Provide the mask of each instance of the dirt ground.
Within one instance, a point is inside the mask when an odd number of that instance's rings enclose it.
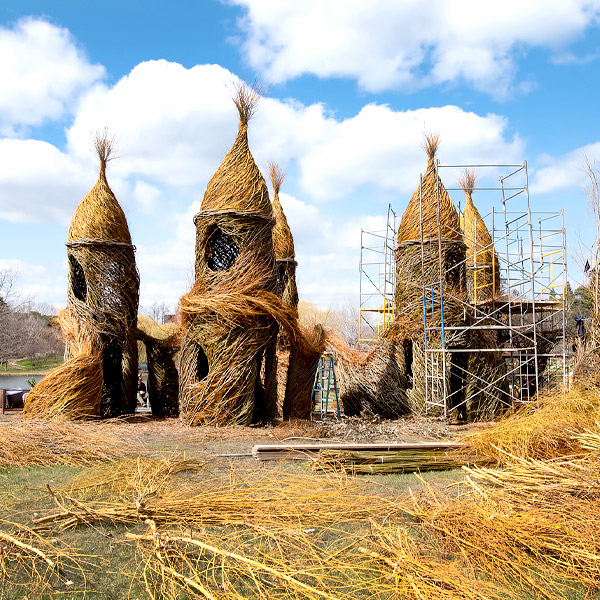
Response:
[[[393,421],[374,418],[355,417],[329,418],[325,420],[303,421],[299,420],[286,422],[273,426],[262,426],[190,427],[183,424],[177,419],[158,419],[149,415],[137,414],[130,417],[101,422],[85,424],[91,428],[110,429],[110,434],[150,453],[167,448],[205,456],[219,456],[242,459],[250,457],[253,446],[259,444],[330,442],[359,443],[413,443],[429,441],[457,441],[466,433],[488,426],[488,424],[446,424],[443,420],[420,417],[409,417]],[[10,411],[0,417],[0,421],[13,421],[22,419],[21,411]]]

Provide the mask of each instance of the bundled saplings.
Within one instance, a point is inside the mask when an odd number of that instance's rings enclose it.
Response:
[[[234,99],[240,118],[238,137],[208,184],[199,213],[195,216],[196,234],[195,282],[191,291],[180,300],[181,332],[180,373],[180,415],[187,424],[245,424],[270,420],[276,415],[277,405],[276,374],[276,345],[278,330],[275,312],[282,320],[289,319],[277,296],[278,284],[272,233],[274,222],[267,187],[248,147],[248,123],[256,107],[258,94],[246,87],[239,87]]]
[[[67,308],[59,318],[67,344],[66,353],[68,361],[50,373],[29,393],[24,412],[26,416],[45,418],[66,418],[112,417],[134,412],[136,403],[137,360],[136,319],[139,295],[139,278],[135,263],[135,256],[126,218],[106,179],[106,167],[113,150],[113,141],[105,133],[96,136],[95,146],[100,162],[100,173],[95,185],[79,205],[72,218],[68,234],[67,252],[69,268]]]
[[[291,343],[286,330],[280,331],[279,340],[280,356],[283,360],[287,359],[286,381],[282,409],[284,419],[297,418],[310,419],[313,407],[312,390],[320,356],[325,348],[325,331],[321,325],[317,325],[310,329],[301,329],[298,323],[298,331]],[[284,179],[284,173],[275,163],[269,163],[269,174],[273,188],[272,206],[275,223],[273,230],[273,245],[277,265],[279,289],[284,307],[297,319],[298,293],[296,283],[296,263],[293,237],[279,199],[279,191]]]

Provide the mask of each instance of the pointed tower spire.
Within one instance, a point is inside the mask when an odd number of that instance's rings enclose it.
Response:
[[[426,171],[419,186],[415,190],[403,215],[398,232],[398,243],[421,239],[421,222],[423,239],[438,238],[440,233],[442,238],[459,240],[462,236],[457,211],[438,174],[435,160],[440,144],[439,135],[428,133],[425,138],[422,146],[426,153],[428,161]],[[439,227],[438,224],[438,199],[439,201]]]

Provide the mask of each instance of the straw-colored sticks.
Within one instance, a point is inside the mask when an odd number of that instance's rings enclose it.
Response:
[[[92,430],[85,425],[63,422],[57,423],[29,420],[24,422],[4,423],[0,426],[0,467],[20,467],[32,465],[69,464],[76,465],[89,464],[123,457],[132,451],[130,443],[105,431]]]

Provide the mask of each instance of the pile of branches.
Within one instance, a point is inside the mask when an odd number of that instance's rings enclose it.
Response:
[[[33,465],[47,465],[56,464],[85,465],[103,461],[109,461],[126,456],[132,452],[132,446],[120,437],[116,436],[107,429],[92,428],[84,424],[72,423],[58,423],[32,419],[25,422],[9,422],[0,424],[0,467],[21,467]]]

